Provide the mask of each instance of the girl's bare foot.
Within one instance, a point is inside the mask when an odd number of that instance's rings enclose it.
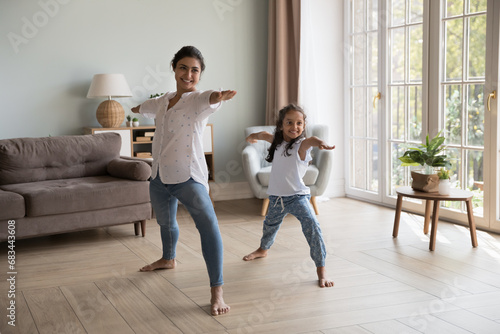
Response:
[[[223,299],[223,293],[222,286],[218,286],[216,287],[212,287],[211,290],[211,314],[214,316],[225,314],[229,312],[230,308],[230,306],[226,304],[225,303]]]
[[[323,267],[317,267],[318,283],[320,287],[332,287],[334,286],[334,282],[333,281],[326,278],[326,269],[323,265]]]
[[[248,261],[254,260],[254,259],[266,257],[267,255],[268,250],[265,250],[259,247],[257,250],[243,257],[243,260]]]
[[[176,265],[176,263],[175,259],[167,260],[162,258],[152,263],[141,268],[139,271],[144,272],[151,271],[159,269],[174,269]]]

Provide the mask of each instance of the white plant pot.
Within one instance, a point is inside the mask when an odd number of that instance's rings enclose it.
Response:
[[[138,127],[139,126],[139,122],[138,121],[134,121],[136,122],[133,122],[133,127]]]
[[[440,195],[449,195],[451,190],[451,183],[449,179],[445,180],[440,180],[439,182],[439,186],[438,190]]]

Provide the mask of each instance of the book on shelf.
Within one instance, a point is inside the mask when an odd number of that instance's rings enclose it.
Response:
[[[153,137],[137,136],[136,139],[137,142],[150,142],[152,138]]]
[[[146,131],[144,134],[145,137],[153,137],[155,133],[154,131]]]
[[[134,155],[136,155],[136,157],[141,158],[152,158],[152,153],[150,152],[138,152]]]

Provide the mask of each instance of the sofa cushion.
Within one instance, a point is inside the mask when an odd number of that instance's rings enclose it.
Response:
[[[315,184],[319,174],[319,171],[317,167],[313,165],[309,165],[307,169],[306,173],[303,178],[304,183],[306,186],[310,186]],[[268,166],[260,169],[258,173],[257,172],[257,177],[262,186],[268,187],[269,185],[269,180],[272,166]]]
[[[11,192],[0,190],[0,220],[9,220],[14,219],[21,218],[25,216],[25,207],[24,203],[25,203],[24,199],[21,195]]]
[[[121,137],[116,133],[103,133],[93,135],[32,138],[21,138],[0,140],[0,185],[34,182],[38,181],[75,178],[102,175],[106,175],[106,166],[112,160],[120,157]]]
[[[151,175],[151,166],[147,163],[143,161],[137,160],[113,159],[107,166],[107,170],[108,174],[115,177],[133,180],[144,181],[148,180]]]
[[[149,182],[145,181],[132,181],[116,178],[109,176],[95,176],[91,177],[23,183],[2,186],[2,189],[18,193],[24,197],[26,205],[26,216],[31,217],[78,212],[88,211],[125,206],[133,204],[146,203],[150,201],[149,194]]]

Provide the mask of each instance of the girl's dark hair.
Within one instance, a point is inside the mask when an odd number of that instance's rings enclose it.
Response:
[[[205,65],[203,56],[199,50],[196,47],[192,46],[184,46],[175,54],[171,62],[171,65],[173,69],[175,69],[179,60],[186,57],[190,57],[198,59],[200,63],[201,67],[201,72],[203,72],[205,68]]]
[[[297,111],[303,114],[304,120],[304,125],[305,127],[306,114],[302,108],[295,104],[291,103],[283,108],[279,111],[273,138],[273,141],[268,151],[268,155],[265,160],[269,162],[273,162],[274,154],[278,146],[284,141],[283,130],[283,122],[286,114],[290,111]],[[304,130],[301,135],[287,143],[284,154],[286,156],[290,156],[289,149],[293,148],[293,144],[298,140],[306,136]]]

